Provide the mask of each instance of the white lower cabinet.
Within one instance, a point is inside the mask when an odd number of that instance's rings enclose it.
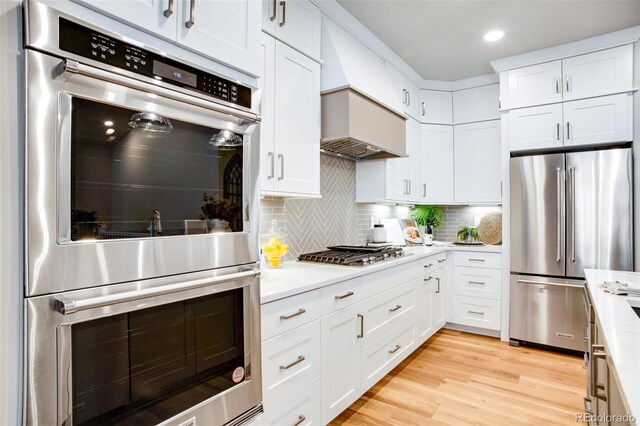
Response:
[[[322,425],[321,414],[321,404],[319,396],[320,392],[320,378],[318,377],[290,394],[270,407],[266,408],[265,419],[268,424],[276,426],[286,425],[291,426],[295,425],[299,426]]]
[[[447,275],[446,268],[441,268],[433,272],[434,280],[431,305],[431,321],[435,332],[444,326],[446,321],[445,316],[445,308],[446,304],[445,295],[445,289],[447,285]]]
[[[417,288],[417,306],[418,308],[416,314],[417,338],[420,343],[425,341],[434,334],[435,330],[432,315],[432,303],[435,279],[434,279],[433,275],[425,275],[424,277],[418,278]]]
[[[486,329],[491,330],[500,330],[500,301],[496,300],[473,297],[469,297],[454,295],[453,302],[453,322],[457,324]]]

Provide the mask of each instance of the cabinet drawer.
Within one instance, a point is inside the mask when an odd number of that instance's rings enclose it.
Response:
[[[454,294],[462,296],[476,297],[501,300],[501,270],[497,269],[466,267],[455,266],[454,271],[454,281],[453,286],[454,290]]]
[[[316,290],[262,305],[261,322],[263,341],[287,331],[310,322],[320,317],[320,290]]]
[[[275,426],[291,426],[296,425],[300,426],[317,425],[321,424],[320,383],[320,378],[316,378],[311,382],[296,390],[281,400],[271,405],[264,405],[265,415],[267,420],[267,424]]]
[[[422,260],[423,268],[423,274],[428,274],[446,265],[447,257],[447,252],[443,252],[427,257]]]
[[[405,319],[415,314],[416,299],[417,293],[417,279],[413,280],[368,299],[363,302],[363,345],[365,346],[379,338]]]
[[[320,372],[320,321],[316,320],[308,324],[272,338],[263,342],[262,347],[262,366],[264,398],[265,404],[272,404],[281,399],[288,394],[319,376]]]
[[[454,256],[454,266],[465,266],[481,268],[486,268],[501,269],[501,253],[466,252],[462,251],[457,251]]]
[[[363,390],[367,390],[396,366],[409,354],[413,351],[416,345],[416,327],[414,321],[404,321],[395,328],[367,347],[363,349],[361,356],[361,372],[362,376]]]
[[[496,330],[500,330],[500,301],[496,300],[469,297],[454,295],[453,300],[453,323],[487,329]]]
[[[339,283],[325,287],[320,289],[321,307],[321,315],[323,316],[331,313],[343,308],[350,306],[359,302],[365,298],[363,286],[364,281],[364,277],[357,277],[359,278],[352,279]]]

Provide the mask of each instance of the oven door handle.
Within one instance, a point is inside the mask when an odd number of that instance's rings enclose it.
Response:
[[[204,100],[197,97],[188,95],[121,75],[113,72],[105,71],[101,69],[80,63],[77,61],[69,59],[64,59],[62,63],[64,72],[83,75],[89,77],[124,86],[149,93],[156,94],[160,96],[226,114],[255,123],[259,123],[262,119],[259,115],[242,111],[237,109],[220,104]]]
[[[155,287],[103,296],[76,300],[61,296],[56,297],[55,309],[60,313],[64,315],[72,314],[80,311],[148,298],[205,287],[218,284],[245,279],[251,279],[259,276],[261,272],[256,269],[250,269],[245,271],[233,273],[213,278],[205,278]]]

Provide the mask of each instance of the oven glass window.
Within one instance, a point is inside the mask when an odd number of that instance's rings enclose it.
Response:
[[[243,230],[242,214],[243,206],[243,137],[230,131],[199,126],[150,113],[126,109],[74,97],[72,105],[71,182],[71,241],[90,239],[111,239],[156,237],[217,232],[238,232]]]
[[[73,425],[155,425],[245,380],[244,361],[242,288],[222,293],[72,325],[72,363]]]

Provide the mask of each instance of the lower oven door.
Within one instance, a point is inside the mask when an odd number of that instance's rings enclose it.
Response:
[[[261,401],[259,281],[257,270],[248,268],[227,268],[222,270],[32,298],[27,300],[27,342],[26,423],[31,425],[50,424],[56,418],[58,425],[136,425],[181,424],[195,417],[197,424],[223,425],[246,413],[258,412]]]

